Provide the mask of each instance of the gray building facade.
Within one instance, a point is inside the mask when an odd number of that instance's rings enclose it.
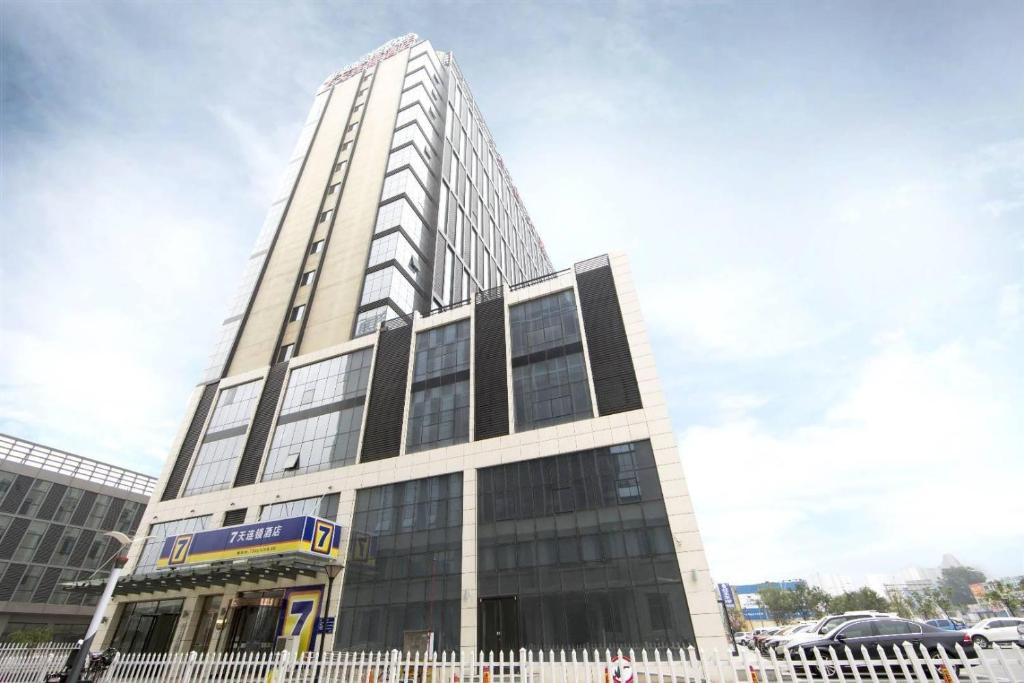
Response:
[[[65,591],[60,584],[106,574],[118,544],[103,533],[116,530],[133,537],[157,480],[149,476],[0,433],[0,641],[8,639],[11,634],[24,629],[51,628],[55,640],[73,641],[83,636],[94,609],[96,595]]]

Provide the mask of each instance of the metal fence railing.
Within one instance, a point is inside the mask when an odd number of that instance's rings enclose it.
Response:
[[[0,461],[10,461],[52,472],[146,496],[151,496],[156,482],[154,477],[123,468],[31,442],[4,434],[0,434]]]
[[[695,648],[607,650],[511,651],[460,658],[454,653],[424,656],[418,653],[382,652],[327,652],[319,662],[314,653],[294,657],[286,653],[214,653],[124,654],[115,658],[111,666],[95,679],[95,683],[217,683],[228,681],[243,683],[446,683],[753,683],[811,681],[829,683],[888,683],[896,681],[938,681],[942,683],[1024,683],[1024,651],[1015,645],[985,650],[957,645],[953,651],[915,649],[909,642],[886,649],[838,652],[815,650],[813,657],[765,656],[742,649],[739,653],[699,652]],[[54,645],[35,648],[0,646],[0,680],[4,683],[37,683],[64,664],[70,647]]]
[[[33,646],[7,643],[0,643],[0,680],[4,683],[41,683],[49,672],[62,669],[74,647],[71,643],[51,643]]]

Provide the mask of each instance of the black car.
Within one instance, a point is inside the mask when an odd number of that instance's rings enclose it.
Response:
[[[821,639],[797,644],[787,650],[797,675],[811,677],[836,676],[836,668],[841,668],[844,674],[852,675],[855,666],[859,673],[866,673],[870,667],[880,674],[886,674],[882,653],[895,674],[899,669],[897,651],[906,659],[905,643],[910,643],[916,655],[921,658],[921,647],[925,648],[929,659],[940,660],[939,644],[955,667],[960,660],[956,648],[958,644],[962,646],[968,659],[975,659],[979,656],[972,644],[970,635],[961,631],[949,631],[933,626],[899,618],[874,618],[851,621],[833,630]],[[847,658],[846,647],[852,652],[852,658]],[[836,653],[833,661],[830,648]],[[868,651],[866,659],[862,647]],[[822,664],[817,663],[820,655]]]

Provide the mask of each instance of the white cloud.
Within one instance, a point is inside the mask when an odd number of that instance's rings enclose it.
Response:
[[[714,573],[720,580],[749,581],[805,575],[814,571],[862,574],[871,571],[889,571],[905,564],[936,563],[943,552],[953,552],[965,560],[1007,572],[1024,570],[1016,554],[1024,540],[1024,501],[1019,488],[1024,478],[1024,465],[1019,458],[1021,428],[995,381],[980,370],[968,351],[956,343],[925,352],[896,341],[866,362],[854,386],[818,421],[779,435],[754,418],[734,417],[715,427],[693,426],[680,437],[680,448]]]
[[[815,319],[803,301],[782,278],[766,270],[734,270],[697,278],[664,281],[644,290],[642,298],[645,313],[652,327],[670,335],[685,350],[727,360],[765,359],[789,353],[821,341],[833,332]]]

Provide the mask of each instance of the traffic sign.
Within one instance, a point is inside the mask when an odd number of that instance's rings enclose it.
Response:
[[[614,683],[633,683],[635,678],[632,661],[627,657],[621,655],[616,657],[611,661],[612,679]]]

